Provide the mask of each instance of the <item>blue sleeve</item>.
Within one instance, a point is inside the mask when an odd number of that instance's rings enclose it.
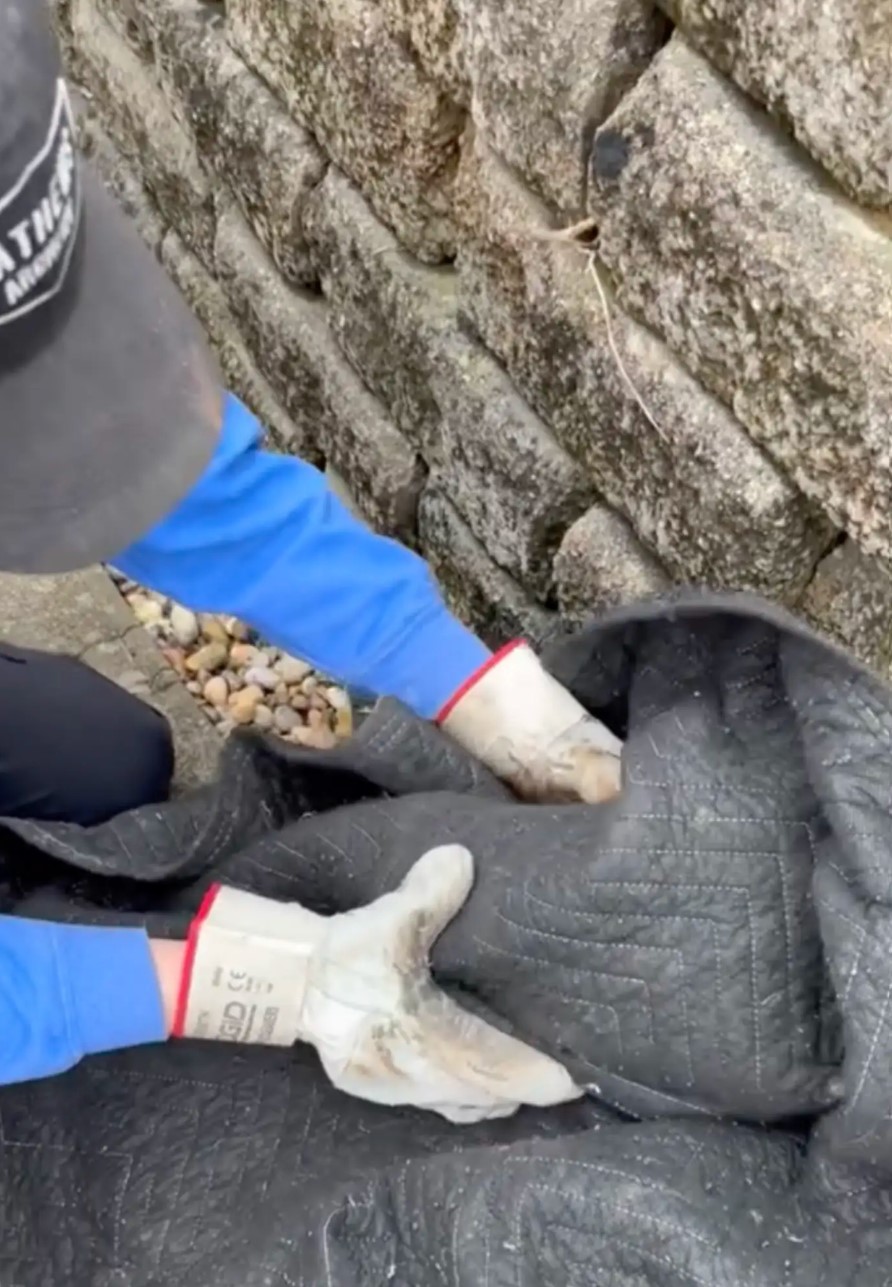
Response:
[[[0,915],[0,1085],[37,1078],[64,1071],[88,1054],[167,1039],[162,1003],[146,934],[141,930],[60,925]]]
[[[402,545],[373,533],[347,510],[330,491],[321,473],[303,461],[261,450],[259,423],[232,395],[226,399],[220,442],[208,470],[177,510],[112,562],[125,575],[194,609],[234,615],[250,624],[266,639],[339,680],[384,695],[398,697],[422,717],[432,717],[489,656],[487,648],[446,609],[426,564]]]

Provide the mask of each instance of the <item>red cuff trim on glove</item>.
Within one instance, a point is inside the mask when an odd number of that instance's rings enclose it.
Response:
[[[182,973],[171,1033],[171,1037],[182,1037],[184,1029],[195,954],[197,949],[199,933],[204,922],[210,913],[221,885],[215,884],[208,889],[201,903],[198,913],[191,923],[188,932]]]
[[[479,681],[497,664],[507,655],[516,649],[527,646],[525,640],[515,640],[505,646],[489,658],[486,663],[470,676],[449,699],[436,716],[434,722],[438,725],[442,724],[452,712],[456,706]]]

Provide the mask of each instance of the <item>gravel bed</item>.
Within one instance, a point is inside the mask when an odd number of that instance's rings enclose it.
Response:
[[[346,690],[327,681],[308,664],[260,640],[255,633],[235,618],[195,613],[164,596],[144,588],[112,571],[112,576],[138,621],[153,636],[166,658],[211,721],[226,735],[237,726],[252,726],[277,735],[294,744],[329,750],[353,732],[353,712]]]

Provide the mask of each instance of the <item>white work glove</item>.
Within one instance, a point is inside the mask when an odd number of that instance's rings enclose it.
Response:
[[[473,883],[473,858],[467,849],[453,844],[430,850],[414,865],[398,889],[357,910],[324,918],[294,903],[280,903],[230,888],[214,887],[191,928],[174,1035],[256,1044],[289,1045],[299,1040],[313,1044],[332,1083],[344,1092],[381,1104],[421,1106],[459,1124],[510,1115],[522,1104],[550,1105],[576,1098],[582,1093],[562,1066],[462,1009],[431,982],[428,949],[464,904]]]
[[[530,800],[603,802],[620,793],[622,742],[584,709],[578,701],[545,670],[532,650],[523,643],[509,646],[490,660],[451,700],[437,718],[437,723],[468,751],[514,788],[519,795]]]

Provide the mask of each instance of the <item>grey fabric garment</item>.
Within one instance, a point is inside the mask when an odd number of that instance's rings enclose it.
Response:
[[[373,1108],[331,1090],[310,1051],[241,1050],[189,1043],[93,1059],[65,1077],[0,1091],[3,1282],[28,1287],[73,1280],[110,1287],[583,1287],[878,1287],[892,1278],[892,692],[779,611],[749,597],[699,595],[636,605],[559,644],[549,662],[556,675],[627,740],[623,798],[603,807],[521,805],[446,739],[393,703],[382,704],[352,743],[324,756],[245,738],[230,744],[216,789],[91,830],[8,823],[2,846],[5,909],[28,915],[146,923],[157,932],[181,932],[213,878],[329,911],[360,905],[392,886],[426,847],[457,839],[474,851],[479,875],[467,907],[434,948],[438,981],[493,1020],[563,1060],[591,1091],[581,1103],[470,1129],[451,1127],[421,1113]]]

